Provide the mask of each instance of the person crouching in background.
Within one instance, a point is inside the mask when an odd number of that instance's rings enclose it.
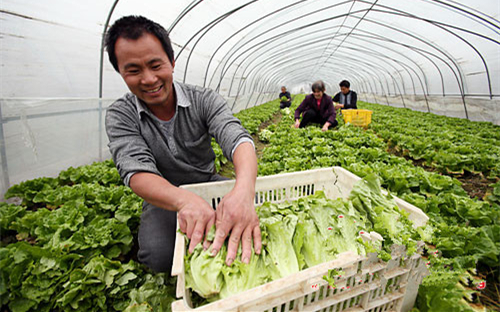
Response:
[[[291,106],[291,96],[289,92],[287,91],[285,86],[282,86],[281,89],[281,93],[279,94],[280,102],[280,109],[283,109]]]
[[[302,128],[311,123],[318,123],[322,125],[322,131],[326,131],[337,126],[336,113],[333,105],[332,98],[325,93],[325,86],[323,81],[319,80],[312,84],[312,94],[306,96],[305,98],[295,111],[295,128]],[[302,113],[302,121],[300,121],[300,116]]]

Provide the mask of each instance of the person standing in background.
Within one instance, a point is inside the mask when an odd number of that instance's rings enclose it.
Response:
[[[335,104],[335,109],[340,109],[338,108],[347,109],[357,109],[357,96],[356,92],[350,90],[350,85],[349,81],[345,80],[342,80],[339,85],[341,90],[342,91],[338,93],[333,97],[333,101]]]
[[[285,86],[282,86],[281,89],[281,93],[279,94],[280,102],[280,109],[283,109],[291,106],[291,96],[289,92],[287,91]],[[284,97],[288,98],[285,100],[282,98]]]

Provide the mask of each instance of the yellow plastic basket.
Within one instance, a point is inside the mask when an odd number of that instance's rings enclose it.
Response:
[[[345,124],[351,124],[356,126],[367,127],[371,122],[371,116],[373,112],[371,110],[359,109],[344,109],[341,111],[344,121]]]

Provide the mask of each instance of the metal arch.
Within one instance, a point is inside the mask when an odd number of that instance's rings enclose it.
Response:
[[[480,37],[494,42],[498,44],[498,41],[496,41],[480,34],[466,30],[462,28],[447,24],[419,17],[404,11],[399,10],[385,6],[381,5],[379,6],[394,11],[373,10],[375,11],[387,14],[390,14],[407,17],[420,20],[431,24],[447,32],[456,37],[472,48],[480,58],[482,63],[485,68],[487,79],[490,96],[490,99],[492,99],[492,95],[491,80],[489,70],[485,60],[481,53],[477,49],[476,47],[459,35],[447,28],[447,27],[457,29]],[[468,115],[467,106],[465,100],[465,91],[461,90],[465,113],[467,119],[469,119]],[[470,11],[466,13],[471,14]]]
[[[404,12],[406,14],[400,14],[393,12],[387,12],[379,10],[374,10],[384,13],[391,14],[408,17],[424,21],[449,33],[456,37],[471,47],[476,53],[480,58],[485,68],[487,77],[488,85],[490,93],[490,99],[492,98],[491,77],[490,79],[489,69],[484,58],[480,52],[478,51],[476,47],[466,40],[461,36],[450,30],[446,28],[448,27],[453,28],[480,37],[484,39],[489,40],[497,44],[500,44],[500,42],[486,36],[458,27],[444,23],[434,21],[418,17],[412,14]],[[401,12],[395,9],[389,8],[397,12]],[[385,7],[384,5],[380,7]]]
[[[423,56],[433,63],[436,67],[440,73],[441,77],[442,77],[439,67],[437,67],[433,61],[424,54]],[[410,58],[406,57],[403,53],[398,52],[398,51],[387,48],[397,54],[399,54],[409,59]],[[419,65],[413,62],[421,71],[424,76],[424,79],[426,79],[425,75],[426,75],[424,71],[419,67]],[[417,53],[422,54],[421,52],[416,49],[413,50]],[[295,48],[304,46],[304,44],[301,45],[295,46],[293,47]],[[270,50],[274,48],[274,46],[266,51],[263,52],[263,54]],[[404,87],[404,80],[401,76],[401,80]],[[318,42],[319,41],[313,41],[308,43],[310,43],[310,44]],[[257,60],[256,58],[249,62],[251,63]],[[274,56],[272,55],[267,58],[270,59]],[[286,52],[291,49],[286,49],[285,52]],[[386,48],[384,46],[380,45],[379,46]],[[329,37],[324,38],[327,40]],[[410,50],[413,47],[409,47]],[[395,61],[397,60],[393,59],[391,59]],[[250,72],[247,74],[250,75]],[[233,78],[234,80],[234,76],[233,74]],[[383,39],[378,38],[381,40]],[[376,43],[373,44],[377,45]],[[263,64],[265,63],[260,63]],[[249,66],[248,64],[247,67]]]
[[[325,8],[321,8],[323,9],[313,11],[308,13],[309,14],[302,15],[292,20],[287,21],[276,26],[270,28],[266,31],[268,32],[295,21],[299,19],[304,18],[309,15],[319,12],[324,11]],[[346,14],[343,14],[330,18],[318,21],[307,25],[310,26],[315,25],[344,16]],[[244,43],[243,46],[256,39],[264,35],[264,33],[260,33]],[[224,58],[226,59],[225,63],[227,63],[230,58],[236,53],[232,51],[230,56],[226,56],[231,52],[228,52]],[[354,0],[352,0],[325,7],[328,8],[332,8]],[[215,70],[214,73],[216,72],[223,62],[222,60]],[[241,38],[233,47],[234,47],[239,43],[243,41]],[[306,27],[302,26],[295,29],[301,29]],[[235,49],[238,50],[243,47],[239,47]],[[222,71],[223,73],[225,65],[224,64]],[[212,84],[210,80],[209,85]],[[292,30],[287,32],[293,32]]]
[[[271,39],[278,37],[278,38],[295,31],[303,29],[309,27],[309,26],[318,24],[318,22],[309,24],[296,28],[291,31],[288,31],[284,33],[277,35],[252,46],[253,47],[262,44]],[[457,69],[459,69],[457,65],[455,64],[453,59],[445,53],[439,48],[431,44],[427,43],[427,45],[431,46],[434,49],[442,53],[454,63],[457,67]],[[390,28],[401,33],[407,36],[409,36],[417,39],[424,42],[426,42],[414,35],[410,34],[407,32],[399,31],[398,29]],[[245,53],[251,49],[251,47],[240,54],[241,55]],[[219,85],[225,74],[223,73],[219,82]],[[321,20],[320,22],[331,20],[333,18],[328,18],[330,19]],[[387,25],[378,23],[379,24],[385,27],[389,27]],[[234,59],[231,63],[231,64],[235,62],[235,60]]]
[[[232,64],[242,55],[251,50],[256,46],[262,45],[268,41],[275,40],[273,39],[278,39],[287,35],[306,28],[337,18],[338,18],[338,16],[336,17],[330,18],[318,21],[308,24],[296,28],[274,36],[258,43],[254,45],[242,52],[233,60],[225,71],[223,69],[223,72],[219,81],[218,87],[219,87],[224,75]],[[240,49],[241,48],[237,48],[229,58],[231,58],[236,52],[236,51]],[[252,40],[256,38],[255,36]],[[223,66],[226,67],[226,65]],[[227,65],[227,60],[226,63]]]
[[[402,80],[404,84],[404,79],[402,79]],[[256,60],[254,58],[254,60],[252,62]],[[396,61],[395,59],[394,61]],[[406,66],[408,66],[407,64]],[[269,48],[269,50],[270,50],[270,49]],[[417,64],[417,66],[418,66],[418,65]],[[422,70],[422,72],[423,72],[423,71]],[[425,76],[425,73],[424,74]],[[411,75],[410,76],[411,78]],[[424,89],[423,88],[423,90],[424,90]]]
[[[115,0],[109,12],[105,23],[103,29],[101,44],[100,55],[100,60],[99,81],[99,98],[102,99],[102,95],[103,75],[103,70],[104,50],[104,44],[106,32],[113,13],[119,1],[120,0]]]
[[[364,89],[366,88],[365,94],[366,93],[370,93],[375,94],[371,85],[371,84],[368,79],[361,79],[360,78],[361,83],[357,84]],[[295,72],[300,71],[300,74],[298,75],[294,75],[292,76],[292,80],[296,77],[303,77],[304,75],[303,70],[301,69],[296,69],[291,72],[291,73]],[[349,72],[350,77],[355,77],[357,78],[355,79],[360,79],[355,76],[357,76],[357,74],[352,75],[354,74],[351,72]],[[345,71],[343,70],[339,71],[341,72],[341,73]],[[303,79],[299,79],[302,81],[303,81]],[[374,102],[377,103],[377,101]]]
[[[366,68],[370,68],[370,71],[366,70],[364,71],[370,74],[367,77],[374,79],[375,85],[377,80],[372,77],[374,76],[378,77],[378,71],[383,72],[383,69],[378,68],[372,64],[364,62],[360,62],[365,64]],[[263,84],[265,80],[266,81],[271,80],[273,75],[275,76],[281,74],[282,74],[282,72],[278,73],[273,72],[275,73],[269,73],[270,77],[268,78],[264,77],[258,82]],[[301,62],[304,64],[309,61],[315,61],[317,57],[312,57]],[[359,73],[359,69],[358,71],[356,67],[353,67],[352,70]],[[381,93],[384,93],[384,89],[382,85],[381,86]],[[303,72],[305,71],[303,67],[297,70],[299,70]],[[379,78],[379,84],[382,79]],[[256,87],[252,88],[256,90]],[[305,67],[309,67],[310,66],[308,65]],[[293,62],[291,65],[294,65]],[[309,65],[312,66],[313,66],[313,64]],[[293,68],[293,66],[289,67]]]
[[[303,70],[301,69],[294,69],[286,76],[291,77],[293,77],[287,80],[290,81],[294,81],[295,77],[302,77],[303,75]],[[359,80],[358,81],[357,72],[350,72],[348,78],[356,82],[357,85],[364,89],[364,87],[360,81],[362,81],[364,84],[364,78]],[[281,83],[281,81],[277,81],[276,80],[269,82],[274,84],[272,85],[276,85],[277,83]],[[300,74],[296,75],[291,74],[296,72],[300,72]],[[341,73],[346,72],[342,69],[338,71]],[[303,78],[299,80],[302,82],[304,82]]]
[[[421,86],[422,90],[424,90],[424,86],[422,81],[420,77],[415,71],[413,68],[404,63],[399,64],[403,67],[407,66],[415,75],[419,81]],[[430,107],[428,101],[427,96],[425,92],[423,92],[423,95],[426,101],[427,109],[428,107],[428,112],[430,112]],[[410,78],[412,82],[414,85],[413,78],[410,74]],[[415,90],[415,86],[413,85],[414,90]],[[416,97],[416,93],[414,91],[415,95]],[[385,95],[386,97],[387,99],[387,95]]]
[[[306,15],[302,15],[292,20],[290,20],[275,26],[267,30],[267,32],[271,31],[285,25],[293,22],[299,19],[301,19],[307,16],[308,15],[323,11],[326,8],[332,8],[352,1],[354,0],[348,0],[350,1],[346,1],[342,2],[329,6],[310,12]],[[250,42],[259,37],[263,35],[263,33],[259,34],[246,42],[242,45],[246,45]],[[221,61],[214,71],[214,73],[209,83],[209,86],[212,82],[212,80],[215,74],[218,70],[218,69],[223,62]],[[240,39],[233,47],[234,47],[238,44],[244,40]],[[225,62],[226,64],[229,59],[230,59],[232,55],[228,57],[227,56],[227,60]],[[222,71],[223,73],[224,69],[225,65],[224,64]],[[334,19],[337,17],[328,19],[329,20]],[[238,51],[241,48],[237,48]],[[230,51],[233,49],[231,47]],[[225,56],[223,59],[226,58]],[[343,15],[339,16],[340,17]]]
[[[253,68],[246,76],[250,76],[251,72],[252,71],[259,66],[263,66],[272,61],[272,55],[268,57],[269,61],[265,62],[263,62]],[[406,65],[404,66],[409,66],[404,63],[392,58],[387,58],[399,64],[402,63]],[[420,70],[424,76],[424,80],[425,78],[425,72],[417,65],[419,64],[414,63]],[[404,54],[398,52],[393,50],[389,49],[390,50],[397,54],[402,54],[405,58]],[[253,59],[247,66],[248,69],[249,65],[258,59]],[[319,41],[314,41],[308,43],[311,44],[316,42],[320,42],[323,40],[317,40]],[[401,80],[404,88],[404,80],[401,76]],[[294,46],[294,48],[303,46],[306,44],[301,44],[303,45]],[[396,69],[394,70],[399,74],[400,74]],[[263,52],[264,53],[272,49],[268,49],[267,51]],[[245,74],[246,69],[243,73],[244,76]],[[409,76],[411,76],[411,75],[408,71]],[[286,50],[284,51],[286,52],[290,49]],[[405,67],[401,65],[404,69]],[[329,37],[325,38],[328,39],[328,38]],[[234,80],[234,75],[233,78]]]
[[[364,20],[367,15],[373,8],[377,3],[380,0],[375,0],[371,5],[364,13],[364,15],[360,18],[359,19],[357,23],[352,27],[351,28],[350,32],[346,35],[338,45],[336,45],[335,50],[331,53],[326,58],[323,62],[324,65],[328,60],[342,45],[345,41],[352,33],[363,20]],[[313,71],[315,73],[317,72],[314,68]]]
[[[464,84],[462,78],[462,74],[460,66],[457,64],[453,58],[445,53],[445,51],[426,41],[422,39],[415,35],[405,31],[402,31],[398,29],[388,25],[381,23],[372,20],[366,19],[368,21],[376,24],[382,26],[411,37],[431,47],[437,51],[441,52],[444,56],[450,60],[456,68],[460,74],[459,84],[459,89],[463,95],[463,86]],[[425,52],[429,53],[428,51]],[[447,64],[447,62],[444,63]]]
[[[325,48],[317,62],[314,66],[315,69],[318,64],[319,60],[319,59],[323,58],[323,56],[326,51],[329,47],[334,38],[335,38],[344,25],[347,19],[351,13],[356,1],[353,1],[350,8],[349,9],[346,16],[345,15],[344,19],[338,28],[335,34],[331,37],[330,41],[326,44]]]
[[[115,0],[109,12],[103,28],[102,38],[101,41],[100,56],[99,79],[99,92],[98,96],[99,100],[98,113],[98,129],[99,134],[98,143],[99,144],[98,149],[99,160],[102,160],[102,130],[103,132],[102,125],[102,104],[103,82],[103,78],[104,56],[104,49],[106,32],[113,13],[119,1],[120,0]]]
[[[101,81],[100,86],[102,86],[102,82]],[[115,3],[116,3],[119,1],[117,0]],[[462,96],[463,94],[465,92],[462,92]],[[101,64],[102,66],[102,61]],[[436,0],[436,2],[437,2],[437,1]],[[198,1],[198,3],[199,3],[199,2]],[[191,7],[191,9],[192,9],[192,8]],[[439,49],[438,50],[439,52]],[[448,66],[449,66],[449,65],[448,64]],[[101,92],[100,91],[100,93],[101,93]]]
[[[430,52],[414,47],[383,37],[376,34],[372,34],[376,37],[372,37],[360,34],[355,34],[352,36],[359,37],[365,37],[388,42],[407,48],[420,55],[426,59],[432,64],[433,64],[440,76],[443,95],[443,97],[445,93],[444,82],[444,78],[441,70],[435,62],[425,53],[430,54],[438,59],[450,68],[451,71],[454,72],[453,68],[451,68],[447,62],[438,56]],[[391,49],[386,46],[376,43],[372,41],[364,40],[372,44],[387,49],[395,53],[400,53],[395,50]],[[410,58],[403,54],[402,54],[405,58]],[[459,83],[458,79],[456,83]],[[427,84],[427,78],[426,81]]]
[[[302,68],[298,68],[290,67],[290,70],[287,72],[287,76],[290,77],[290,75],[296,72],[299,72],[300,74],[294,76],[300,76],[300,77],[304,76],[304,69]],[[354,71],[349,72],[349,76],[358,76],[358,74],[360,75],[362,74],[358,72],[357,69],[353,70]],[[363,77],[363,78],[359,80],[363,81],[367,81],[370,79]],[[345,71],[344,69],[340,69],[339,72],[343,72]],[[272,79],[268,78],[268,80],[272,80]],[[273,79],[275,80],[277,79],[275,78]],[[301,79],[302,81],[305,79]],[[291,80],[290,78],[289,81]],[[306,80],[307,82],[307,79]]]
[[[458,67],[457,65],[452,58],[438,48],[434,46],[431,45],[431,47],[439,51],[445,55],[445,56],[451,60],[454,65]],[[405,35],[410,36],[410,34],[406,33],[404,33]],[[382,24],[383,26],[388,27],[387,25],[383,24]],[[417,39],[421,40],[417,37],[416,39]],[[413,36],[414,38],[417,36]],[[459,69],[460,72],[460,69],[458,68],[456,69]],[[463,90],[462,93],[463,95]]]
[[[189,44],[195,38],[204,30],[209,27],[213,24],[218,24],[218,23],[239,10],[244,7],[248,5],[256,2],[260,0],[253,0],[243,5],[229,11],[212,20],[212,21],[207,24],[199,29],[194,35],[189,38],[187,42],[183,45],[181,49],[177,54],[176,58],[175,59],[177,60],[184,50]]]
[[[353,81],[357,80],[357,72],[358,68],[353,66],[348,65],[344,67],[347,67],[351,69],[347,76],[354,77],[352,78],[356,77]],[[361,78],[357,83],[357,85],[364,89],[363,83],[364,84],[365,83],[369,83],[369,85],[372,90],[371,84],[368,79],[364,78]],[[294,77],[299,76],[297,77],[301,77],[305,76],[302,68],[298,68],[300,69],[295,69],[290,72],[294,72],[301,71],[299,72],[302,74],[293,76]],[[346,71],[341,68],[335,68],[336,71],[341,73]],[[400,94],[402,101],[404,107],[406,107],[404,99],[401,93]],[[388,73],[389,77],[391,77],[394,81],[394,77]],[[398,87],[399,89],[399,85],[395,82],[394,82]],[[289,79],[289,81],[294,81],[290,79]],[[397,95],[396,91],[394,95]],[[386,97],[386,101],[387,99],[387,95],[385,95]],[[372,91],[373,95],[375,92]],[[375,98],[375,102],[377,102],[376,100]]]
[[[300,56],[292,58],[288,58],[287,57],[286,62],[288,62],[287,66],[288,68],[293,67],[294,63],[288,63],[296,59],[302,60],[304,61],[308,61],[309,59],[303,59],[302,55],[300,55]],[[267,66],[268,69],[273,68],[280,65],[274,65],[274,64],[270,67],[266,65],[271,62],[267,61],[269,62],[264,63],[260,63],[253,68],[252,69],[248,74],[248,76],[250,75],[251,71],[258,69],[256,68]],[[383,68],[381,69],[379,68],[382,72],[386,71],[386,74],[390,77],[392,77],[392,75],[387,69]],[[319,47],[317,48],[312,50],[304,51],[310,54],[314,52],[318,49],[320,49],[323,47]],[[372,56],[376,58],[377,59],[381,59],[380,55],[373,54]],[[247,80],[246,83],[248,84],[252,84]],[[237,97],[240,93],[240,89],[239,88]],[[315,55],[312,59],[317,59]],[[390,91],[389,86],[386,90]],[[386,84],[388,85],[387,78],[386,80]],[[404,65],[402,68],[405,69]],[[366,63],[361,61],[360,61],[362,63]],[[407,74],[411,75],[409,72]],[[240,84],[241,86],[241,82],[240,80]]]
[[[463,7],[466,7],[472,11],[467,11],[457,6],[452,5],[448,3],[444,3],[443,1],[439,0],[430,0],[430,1],[438,3],[446,7],[447,6],[451,8],[449,8],[448,9],[451,11],[453,9],[449,9],[452,8],[472,16],[483,21],[488,24],[492,25],[496,28],[500,29],[500,26],[496,25],[480,16],[471,12],[474,11],[478,12],[478,11],[474,9],[462,4]],[[492,17],[488,15],[481,12],[479,12],[488,17],[498,22],[500,22],[499,21]],[[456,3],[455,1],[449,0],[449,2]]]
[[[391,74],[383,67],[368,62],[362,61],[349,57],[342,57],[343,66],[350,68],[354,72],[359,72],[359,66],[353,66],[350,64],[360,64],[358,63],[364,64],[363,70],[368,74],[368,77],[376,76],[379,79],[374,79],[375,86],[377,84],[377,80],[380,85],[380,90],[382,94],[386,96],[386,94],[382,83],[383,79],[387,81],[386,73],[391,78]],[[323,67],[329,67],[338,71],[340,67],[333,66],[332,62],[327,63]],[[278,73],[271,73],[268,75],[284,75],[283,71]],[[312,57],[305,62],[310,61],[316,60],[316,57]],[[261,81],[266,79],[264,75]],[[384,79],[379,76],[380,74]]]
[[[370,82],[369,84],[369,79],[363,78],[359,78],[358,76],[358,72],[354,71],[349,71],[349,72],[344,69],[341,69],[337,71],[341,74],[345,73],[344,76],[351,81],[355,82],[356,85],[365,93],[369,93],[368,89],[372,88]],[[301,82],[305,80],[300,77],[305,77],[304,72],[300,69],[296,69],[291,72],[288,76],[289,78],[290,76],[289,81],[294,81],[298,80],[299,77]],[[301,74],[295,75],[291,74],[298,71],[301,72],[299,73]],[[373,93],[373,89],[369,91]],[[332,94],[336,94],[334,90]],[[351,67],[349,66],[345,66],[349,68]],[[368,84],[368,87],[366,87],[366,84]]]
[[[247,103],[245,107],[248,108],[248,106],[250,102],[251,101],[247,101]],[[258,103],[258,99],[257,98],[256,105]],[[234,103],[233,106],[234,108]],[[301,73],[301,75],[302,75],[302,74]],[[255,104],[254,105],[255,107]]]
[[[184,71],[183,83],[185,83],[189,64],[192,54],[194,51],[194,49],[205,34],[209,31],[221,21],[225,19],[227,17],[231,15],[231,14],[227,15],[224,15],[211,22],[211,23],[207,25],[208,27],[204,32],[197,40],[194,44],[193,47],[190,52],[187,59]],[[177,56],[178,57],[184,49],[194,37],[198,35],[198,31],[192,38],[190,38],[188,42],[182,48],[180,52]]]
[[[391,26],[367,19],[367,21],[374,23],[381,26],[386,27],[395,31],[400,32],[409,36],[421,42],[434,48],[438,51],[440,52],[452,62],[455,66],[460,74],[459,77],[460,82],[459,85],[459,89],[461,93],[463,102],[465,107],[464,87],[463,74],[460,67],[451,56],[447,55],[445,52],[440,49],[438,49],[428,42],[416,36],[405,31],[402,31]],[[466,116],[468,120],[468,115],[466,110]]]
[[[286,6],[280,9],[281,10],[276,10],[268,14],[264,15],[264,16],[253,21],[237,31],[223,41],[212,54],[207,66],[206,65],[206,69],[204,81],[204,88],[206,85],[206,80],[208,76],[208,72],[212,61],[215,56],[222,47],[226,43],[239,33],[249,27],[253,25],[253,24],[262,20],[283,10],[301,3],[308,1],[309,0],[302,0]]]
[[[259,82],[260,84],[264,84],[269,81],[272,81],[273,79],[277,79],[276,76],[280,76],[280,77],[284,75],[284,73],[270,73],[269,72],[268,77],[263,77]],[[369,80],[369,78],[371,78],[375,80],[374,76],[378,76],[377,71],[378,69],[369,68],[364,71],[367,74],[371,74],[372,76],[367,75],[369,76],[364,77],[364,80]],[[301,72],[301,75],[304,76],[305,71],[304,68],[298,68],[291,71],[292,72],[297,72],[297,71]],[[356,69],[352,69],[352,71],[359,74],[359,76],[363,74]],[[317,59],[313,58],[312,58],[311,59],[304,61],[307,62],[313,62]],[[311,67],[315,64],[310,63],[312,64],[308,65],[307,66],[307,67]],[[250,89],[257,89],[256,85],[254,87]],[[350,63],[348,66],[344,66],[351,68],[351,67]]]
[[[193,9],[204,0],[193,0],[189,5],[184,8],[184,9],[177,17],[171,25],[167,30],[167,31],[170,35],[171,32],[180,21],[181,20]]]
[[[176,59],[181,55],[184,50],[194,38],[198,36],[203,30],[205,32],[200,36],[192,47],[185,66],[183,82],[185,82],[189,64],[190,59],[192,54],[198,43],[203,37],[207,33],[214,27],[219,23],[236,12],[251,4],[252,4],[260,0],[253,0],[249,2],[234,9],[223,14],[210,22],[199,30],[186,42],[178,53]]]

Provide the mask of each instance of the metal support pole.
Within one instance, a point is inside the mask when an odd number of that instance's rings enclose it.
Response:
[[[6,190],[10,187],[9,174],[7,162],[6,147],[4,134],[3,123],[4,125],[2,112],[1,107],[2,109],[2,103],[0,100],[0,149],[1,165],[2,163],[1,170],[1,174],[5,190],[0,189],[1,194],[3,198],[3,191],[8,191]]]

